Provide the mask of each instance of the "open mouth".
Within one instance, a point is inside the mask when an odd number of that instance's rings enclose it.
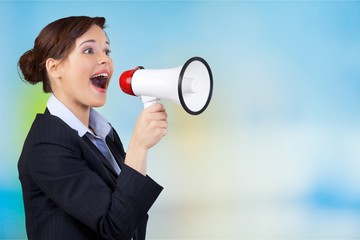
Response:
[[[99,88],[104,89],[106,88],[108,78],[108,74],[106,73],[100,73],[102,74],[97,74],[91,77],[90,80],[94,86]]]

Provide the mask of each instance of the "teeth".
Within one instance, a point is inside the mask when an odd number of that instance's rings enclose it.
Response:
[[[91,78],[102,77],[106,77],[107,79],[108,75],[107,73],[100,73],[102,74],[98,74],[91,77]]]

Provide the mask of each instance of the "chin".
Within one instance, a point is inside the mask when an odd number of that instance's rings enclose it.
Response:
[[[105,105],[105,102],[101,103],[98,103],[93,105],[93,107],[101,107]]]
[[[92,107],[101,107],[105,105],[106,101],[106,97],[103,99],[97,99],[93,102]]]
[[[91,107],[96,108],[98,108],[104,106],[104,104],[95,104]]]

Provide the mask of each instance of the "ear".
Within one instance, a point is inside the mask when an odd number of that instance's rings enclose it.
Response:
[[[57,60],[53,58],[48,58],[46,61],[45,65],[49,76],[52,78],[57,78],[61,77],[61,73],[60,60]]]

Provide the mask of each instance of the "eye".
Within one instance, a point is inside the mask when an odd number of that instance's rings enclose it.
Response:
[[[86,49],[85,49],[83,53],[86,54],[93,54],[94,52],[92,48],[88,48]]]
[[[110,55],[111,51],[112,50],[108,49],[103,52],[108,56]]]

